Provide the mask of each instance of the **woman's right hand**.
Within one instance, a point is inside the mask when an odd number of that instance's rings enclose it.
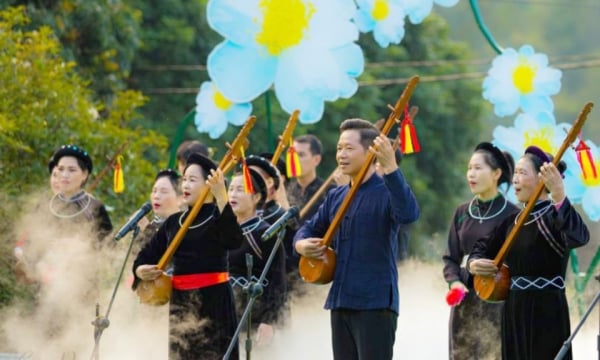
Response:
[[[468,271],[473,275],[486,276],[493,276],[497,273],[498,269],[494,263],[494,261],[490,259],[476,259],[469,261]]]
[[[136,274],[141,280],[148,281],[154,280],[158,278],[163,272],[163,271],[157,268],[157,265],[141,265],[136,268]]]

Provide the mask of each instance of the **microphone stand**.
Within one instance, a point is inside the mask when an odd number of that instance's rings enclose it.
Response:
[[[227,350],[222,360],[229,360],[234,347],[239,337],[244,321],[247,321],[246,357],[247,360],[250,360],[252,346],[251,333],[251,322],[250,315],[254,304],[256,300],[263,292],[263,284],[273,261],[281,244],[287,228],[284,225],[278,234],[276,242],[262,271],[259,279],[255,282],[251,280],[251,269],[249,270],[250,280],[244,288],[244,292],[246,292],[249,300],[248,301],[245,309],[234,334],[230,342]],[[246,263],[248,266],[248,255],[247,253]]]
[[[569,337],[563,344],[560,350],[554,359],[555,360],[562,360],[568,351],[574,338],[584,323],[596,304],[600,299],[600,292],[598,292],[575,329]],[[599,329],[599,333],[597,336],[597,341],[598,359],[600,359],[600,327]],[[600,274],[595,277],[596,280],[600,281]]]
[[[110,324],[108,317],[115,299],[117,291],[121,282],[125,268],[133,246],[134,241],[139,232],[139,226],[136,225],[133,231],[130,243],[113,290],[112,295],[108,307],[104,316],[100,316],[99,306],[98,302],[96,305],[96,319],[91,323],[94,327],[94,347],[90,359],[99,360],[99,343],[103,332]]]
[[[248,304],[252,298],[256,298],[261,295],[263,291],[261,286],[255,286],[252,281],[253,271],[253,257],[250,253],[246,253],[245,257],[247,269],[247,283],[243,290],[246,294],[246,304]],[[250,360],[250,356],[252,349],[252,340],[251,336],[252,326],[252,307],[248,308],[247,325],[247,330],[245,343],[246,357],[247,360]],[[240,324],[244,323],[240,320]]]

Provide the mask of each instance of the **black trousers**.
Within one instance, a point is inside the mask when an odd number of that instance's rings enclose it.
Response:
[[[395,340],[395,335],[397,327],[397,314],[389,309],[369,310],[356,310],[340,309],[331,311],[331,322],[333,351],[334,359],[341,360],[391,360],[393,356],[393,348]]]

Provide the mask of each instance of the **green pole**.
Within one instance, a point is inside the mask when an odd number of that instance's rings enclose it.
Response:
[[[487,27],[484,22],[478,5],[477,0],[470,0],[470,5],[477,24],[480,30],[490,45],[498,54],[502,54],[503,50],[501,46],[497,43],[491,33]]]
[[[266,113],[267,121],[268,143],[268,147],[269,151],[274,151],[273,131],[272,124],[271,109],[271,105],[269,93],[269,89],[265,93],[265,99]]]
[[[193,120],[196,114],[195,110],[191,110],[180,122],[176,131],[170,151],[168,166],[170,168],[174,168],[176,165],[176,154],[178,146],[181,144],[183,137],[184,132],[187,127]]]

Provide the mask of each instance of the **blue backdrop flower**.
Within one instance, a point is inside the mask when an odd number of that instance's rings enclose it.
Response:
[[[207,59],[208,73],[217,86],[227,98],[239,103],[249,102],[274,85],[275,93],[283,109],[289,113],[296,109],[300,110],[300,122],[312,123],[321,119],[324,109],[324,101],[334,101],[341,97],[349,98],[356,92],[358,85],[355,78],[363,72],[364,58],[361,48],[354,42],[358,39],[358,28],[350,21],[356,9],[353,0],[209,0],[207,8],[208,25],[227,39],[212,50]]]
[[[553,111],[553,104],[550,96],[560,92],[562,72],[559,70],[548,67],[548,59],[545,54],[535,53],[533,47],[525,45],[520,48],[518,52],[511,48],[505,49],[502,54],[496,57],[493,61],[492,66],[483,82],[483,97],[494,105],[494,111],[499,117],[515,114],[520,108],[523,112],[530,113],[542,111]]]
[[[225,131],[229,123],[233,125],[241,125],[247,120],[251,113],[252,109],[252,105],[248,103],[237,104],[232,102],[223,96],[223,95],[212,82],[203,82],[196,98],[195,118],[194,119],[197,130],[202,133],[208,133],[211,138],[215,139],[221,136]]]
[[[405,33],[404,26],[404,20],[405,14],[400,0],[357,0],[358,9],[354,17],[354,21],[361,32],[368,32],[373,31],[373,35],[377,43],[383,48],[388,47],[390,43],[399,44],[403,38]]]
[[[460,0],[403,0],[402,5],[411,23],[415,24],[419,24],[431,13],[434,3],[441,6],[447,7],[451,7],[457,4]]]

